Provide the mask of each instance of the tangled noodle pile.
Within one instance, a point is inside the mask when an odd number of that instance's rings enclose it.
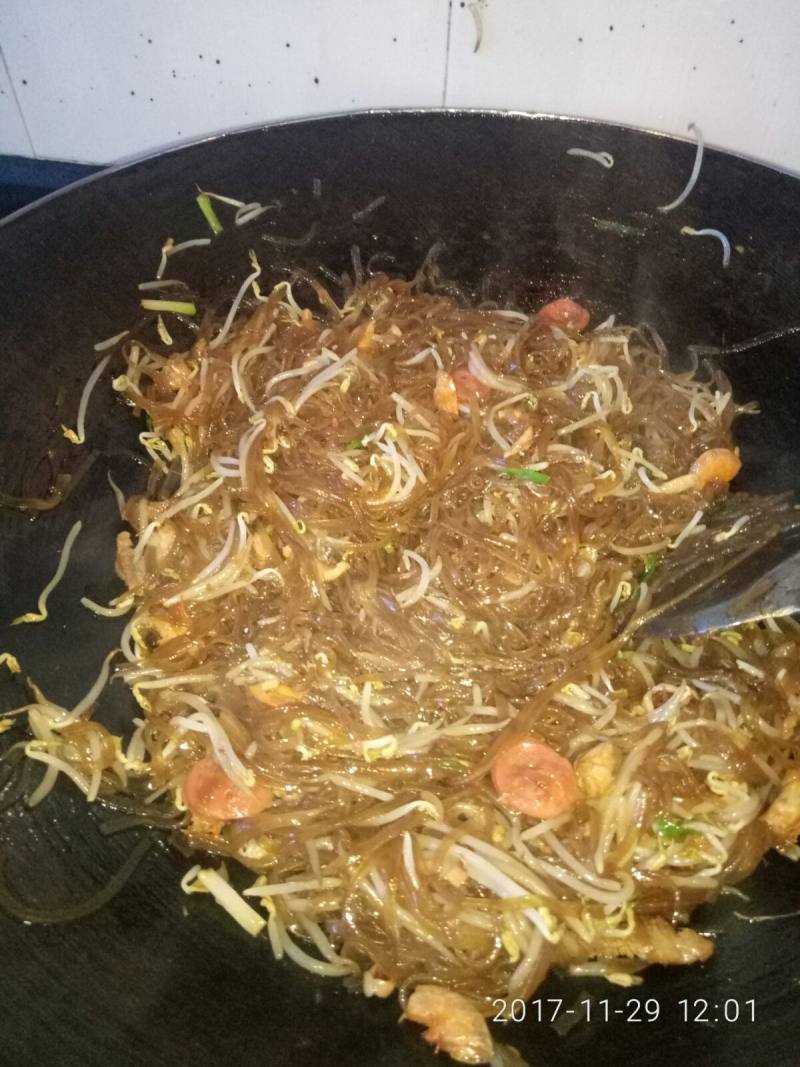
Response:
[[[223,869],[194,867],[183,882],[187,891],[208,891],[253,935],[265,928],[274,951],[318,974],[357,978],[369,996],[399,992],[407,1015],[428,1027],[427,1038],[464,1063],[488,1062],[493,1050],[485,1020],[496,997],[529,998],[552,964],[630,985],[647,963],[687,963],[710,956],[712,941],[684,926],[693,908],[751,871],[768,847],[790,844],[800,828],[795,762],[800,691],[797,624],[788,619],[684,642],[619,639],[619,609],[645,607],[658,559],[693,529],[739,468],[730,429],[738,410],[725,379],[669,372],[658,337],[611,323],[590,331],[584,308],[563,299],[534,314],[464,307],[422,285],[375,276],[352,289],[341,307],[317,281],[303,275],[263,296],[252,274],[250,308],[204,326],[192,350],[161,355],[132,340],[115,389],[149,422],[140,439],[153,460],[148,492],[126,501],[117,564],[128,590],[113,610],[135,609],[123,639],[124,674],[142,710],[126,748],[90,718],[40,702],[28,710],[35,737],[28,753],[49,764],[47,788],[63,767],[91,798],[139,785],[186,814],[185,834],[193,846],[244,865],[257,877],[239,894]]]

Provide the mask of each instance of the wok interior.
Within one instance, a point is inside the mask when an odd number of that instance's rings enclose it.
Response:
[[[4,257],[2,342],[10,357],[1,371],[9,415],[3,435],[4,470],[17,472],[9,491],[20,492],[23,472],[47,449],[59,388],[68,383],[67,409],[71,411],[92,360],[91,343],[124,327],[134,316],[137,282],[151,276],[164,236],[190,237],[201,231],[192,196],[192,182],[248,198],[281,200],[258,252],[277,271],[281,263],[341,271],[349,266],[351,245],[386,255],[392,272],[411,274],[434,242],[443,239],[442,272],[471,297],[530,307],[569,290],[602,318],[613,312],[628,321],[648,321],[662,333],[672,351],[680,354],[688,343],[735,339],[791,323],[797,297],[793,249],[786,247],[800,214],[792,180],[740,160],[710,154],[705,177],[686,209],[686,221],[697,226],[710,222],[744,238],[744,250],[724,274],[714,252],[681,240],[678,226],[651,213],[685,179],[692,148],[609,127],[464,116],[393,117],[340,120],[254,133],[194,148],[115,176],[113,191],[100,205],[100,187],[90,184],[5,226],[9,254]],[[2,514],[7,598],[16,605],[49,577],[53,549],[79,514],[91,535],[63,589],[65,605],[85,592],[100,597],[110,584],[114,500],[104,496],[102,463],[94,465],[63,509],[32,524],[17,514]],[[726,368],[739,400],[758,400],[765,415],[738,426],[750,489],[795,488],[798,446],[792,397],[796,376],[789,343],[737,357]],[[51,639],[34,632],[20,636],[21,659],[46,690],[55,687],[65,702],[81,695],[110,639],[108,624],[76,617],[65,608],[58,620],[68,624],[55,658]],[[231,235],[186,267],[199,290],[228,296],[245,263],[250,233]],[[142,473],[126,454],[137,432],[108,401],[97,436],[127,491],[141,483]],[[609,174],[563,163],[563,152],[574,143],[614,152],[618,168]],[[88,844],[82,813],[64,800],[64,833],[75,834],[91,865],[95,844]],[[645,237],[619,237],[595,226],[596,218],[638,221]],[[43,862],[16,821],[9,829],[17,856]],[[361,222],[351,217],[380,195],[387,200]],[[699,979],[683,975],[663,980],[688,990]],[[109,703],[122,718],[129,713],[116,692]],[[308,240],[300,246],[273,243],[287,236]],[[322,181],[322,197],[313,197],[312,177]],[[43,810],[35,819],[43,828],[53,815]],[[55,463],[75,462],[67,450]]]

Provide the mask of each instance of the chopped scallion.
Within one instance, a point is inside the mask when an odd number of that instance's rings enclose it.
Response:
[[[193,316],[197,314],[197,309],[193,302],[174,301],[154,299],[144,299],[140,301],[142,308],[153,311],[160,312],[170,312],[189,316]]]
[[[684,819],[674,816],[658,816],[654,821],[654,826],[656,831],[659,836],[665,839],[675,841],[682,841],[695,832],[687,825]]]
[[[644,558],[644,570],[642,578],[643,582],[648,583],[653,576],[659,565],[658,558],[654,555],[649,555]]]
[[[201,193],[196,197],[197,203],[213,234],[216,235],[220,234],[224,228],[217,215],[208,193]]]
[[[500,472],[508,477],[531,482],[538,484],[547,484],[550,480],[550,476],[542,471],[529,468],[504,468]]]

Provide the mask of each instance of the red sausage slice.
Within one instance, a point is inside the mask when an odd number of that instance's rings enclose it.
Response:
[[[513,741],[498,751],[491,766],[491,778],[501,803],[511,809],[539,819],[553,818],[570,810],[578,800],[579,788],[572,764],[548,745],[532,738],[521,738]]]
[[[257,815],[270,806],[272,801],[272,791],[262,783],[256,782],[251,789],[245,790],[233,783],[215,761],[206,757],[193,765],[186,778],[183,789],[184,800],[192,814],[203,818],[227,821]]]
[[[581,305],[569,298],[561,298],[548,303],[541,308],[536,315],[539,321],[548,326],[558,326],[562,328],[571,328],[582,332],[588,325],[590,320],[590,312]]]
[[[490,387],[476,377],[466,367],[460,366],[453,371],[452,378],[455,385],[457,397],[461,403],[468,403],[472,399],[483,399],[490,391]]]

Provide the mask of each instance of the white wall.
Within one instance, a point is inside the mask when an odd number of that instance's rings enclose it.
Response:
[[[482,0],[483,42],[474,54],[475,27],[469,4],[454,0],[55,0],[0,0],[0,152],[92,162],[107,162],[229,127],[304,115],[383,106],[486,106],[585,115],[682,133],[695,120],[711,142],[800,171],[800,0]]]

